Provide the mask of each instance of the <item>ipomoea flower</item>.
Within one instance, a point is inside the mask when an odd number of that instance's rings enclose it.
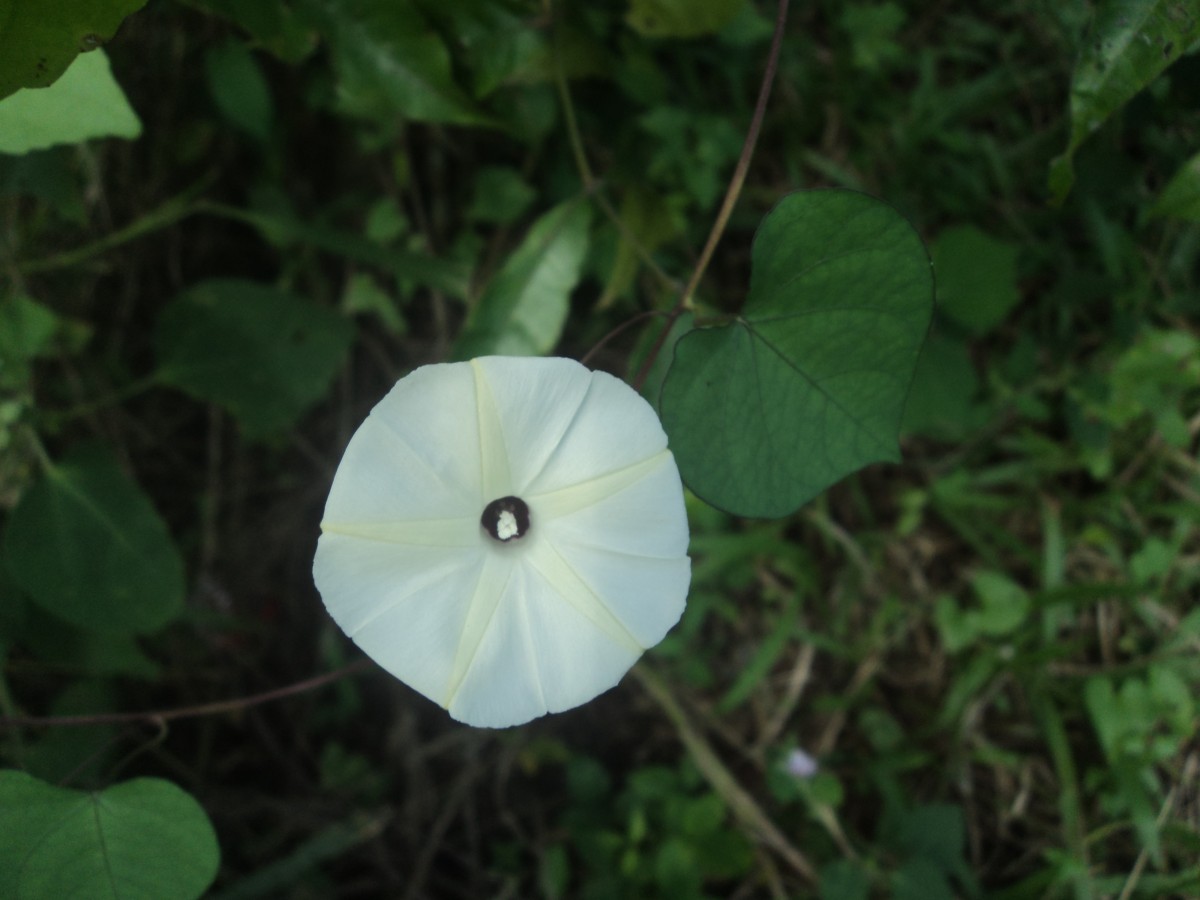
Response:
[[[423,366],[397,382],[350,440],[331,487],[314,564],[314,578],[328,611],[341,628],[381,666],[467,724],[501,728],[580,705],[615,685],[646,649],[658,643],[682,615],[690,577],[688,533],[680,476],[653,408],[624,382],[568,359],[486,357],[468,362]]]

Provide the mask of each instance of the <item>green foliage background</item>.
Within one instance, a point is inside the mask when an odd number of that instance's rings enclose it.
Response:
[[[777,12],[771,4],[709,0],[566,4],[525,0],[173,0],[63,4],[52,28],[31,2],[1,0],[0,115],[0,854],[0,895],[52,896],[82,882],[93,896],[218,897],[1183,897],[1200,895],[1197,711],[1200,660],[1200,4],[1196,0],[1008,1],[985,5],[819,0],[790,10],[774,89],[748,179],[716,255],[685,307],[679,307],[750,125]],[[590,363],[637,381],[662,411],[688,482],[694,580],[684,621],[618,688],[585,707],[501,733],[470,730],[368,666],[324,615],[309,572],[325,491],[349,434],[396,378],[421,363],[493,352],[588,355]],[[755,371],[738,352],[765,340],[791,363],[722,454],[704,432],[722,424],[697,390],[711,360],[729,359],[732,398]],[[811,434],[813,398],[796,392],[894,357],[899,386],[867,392],[859,427],[823,443]],[[791,262],[821,243],[875,246],[849,226],[860,203],[909,249],[816,277]],[[878,295],[910,297],[911,313],[882,344],[880,318],[849,313]],[[85,83],[43,74],[21,44],[64,70],[76,53],[105,42],[109,62],[84,54]],[[933,260],[938,304],[928,329],[927,266],[917,235]],[[778,446],[749,445],[761,424]]]

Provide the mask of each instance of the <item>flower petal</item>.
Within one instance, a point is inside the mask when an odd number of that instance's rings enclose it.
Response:
[[[526,490],[531,495],[544,494],[587,481],[648,459],[666,448],[668,440],[651,406],[625,383],[604,372],[591,372],[589,388],[570,425],[540,472],[532,478]]]
[[[487,357],[472,361],[491,389],[497,419],[502,427],[512,479],[512,493],[518,495],[526,493],[532,480],[543,468],[575,417],[589,390],[593,373],[576,362],[566,359],[545,359],[532,366],[523,358]]]
[[[335,476],[327,502],[324,517],[326,521],[355,522],[402,521],[423,520],[472,514],[477,502],[464,485],[455,481],[445,470],[446,464],[443,460],[436,467],[416,452],[413,447],[388,421],[391,417],[386,413],[379,415],[371,415],[351,438]]]
[[[526,600],[529,611],[529,625],[532,645],[542,679],[543,691],[548,712],[560,712],[585,703],[615,686],[642,653],[628,643],[614,641],[578,612],[574,606],[563,602],[555,587],[531,571],[528,578],[529,590]]]
[[[600,603],[616,618],[642,648],[655,646],[679,620],[684,610],[691,574],[690,560],[685,556],[673,559],[634,556],[609,550],[558,543],[555,548],[563,562]]]
[[[672,559],[686,556],[689,536],[680,478],[672,456],[665,452],[658,463],[641,471],[641,478],[613,493],[596,497],[586,483],[548,497],[547,506],[552,510],[572,505],[572,493],[581,492],[589,502],[561,515],[542,515],[541,498],[530,498],[530,509],[542,523],[546,537],[556,546],[572,545],[597,548],[628,555]]]
[[[485,553],[483,547],[457,548],[412,547],[336,534],[325,534],[320,538],[314,565],[314,579],[331,617],[380,666],[430,699],[444,705],[464,627],[484,569]]]
[[[410,495],[402,495],[389,518],[446,518],[471,514],[478,516],[482,509],[482,473],[476,384],[471,367],[467,364],[422,366],[400,380],[372,411],[347,448],[348,454],[368,423],[383,425],[408,446],[413,455],[386,456],[387,446],[376,440],[370,454],[354,465],[340,464],[329,501],[341,503],[337,481],[345,468],[361,470],[354,476],[361,485],[363,480],[405,478],[410,486],[414,480],[428,479],[426,486]],[[436,482],[441,495],[451,494],[462,498],[454,508],[428,509]],[[355,494],[356,502],[368,503],[361,491]],[[392,473],[396,469],[410,469],[401,476]],[[350,520],[337,509],[338,518]],[[335,516],[327,508],[326,519]]]
[[[326,520],[321,523],[322,532],[326,534],[336,534],[373,541],[412,546],[454,548],[478,546],[480,539],[479,533],[480,523],[474,516],[455,519],[418,519],[394,522],[386,521],[339,522]]]
[[[510,569],[504,589],[471,654],[469,662],[447,699],[446,706],[452,718],[477,727],[505,727],[526,722],[547,712],[536,654],[530,635],[525,568],[518,565]]]
[[[480,360],[471,360],[470,365],[475,387],[475,399],[479,441],[475,456],[480,460],[481,478],[481,498],[486,502],[513,494],[513,481],[510,465],[510,454],[497,405],[497,399],[489,384]],[[469,448],[465,446],[453,449],[461,454]]]
[[[448,708],[452,718],[484,728],[517,725],[548,712],[557,712],[576,707],[615,685],[640,655],[641,649],[613,640],[562,598],[556,588],[521,558],[513,571],[510,582],[470,667]]]

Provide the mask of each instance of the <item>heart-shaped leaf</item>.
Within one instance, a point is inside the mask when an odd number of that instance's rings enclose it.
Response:
[[[70,144],[108,136],[135,138],[141,134],[141,124],[112,73],[107,57],[101,49],[79,56],[61,78],[47,88],[21,90],[0,104],[0,153],[20,154],[61,144]]]
[[[181,611],[185,586],[183,563],[166,527],[149,499],[107,453],[79,452],[55,465],[24,494],[9,520],[3,544],[7,566],[15,582],[41,607],[62,619],[84,629],[125,634],[155,631]]]
[[[57,0],[51,5],[39,0],[3,0],[0,4],[0,99],[23,87],[46,87],[62,75],[80,51],[93,50],[111,39],[124,18],[143,6],[147,0]]]
[[[0,771],[0,896],[18,898],[87,897],[102,900],[190,900],[201,895],[216,876],[220,851],[210,821],[194,798],[168,781],[144,777],[115,785],[101,792],[77,791],[50,785],[17,770]]]
[[[932,311],[932,274],[926,248],[910,225],[890,207],[865,195],[840,189],[790,194],[766,217],[755,238],[750,294],[741,317],[722,326],[697,329],[680,339],[661,396],[662,419],[686,485],[710,504],[739,515],[759,517],[785,516],[838,480],[870,462],[898,460],[898,433],[908,389]]]
[[[353,337],[353,325],[341,315],[311,301],[256,282],[234,279],[214,279],[197,284],[168,304],[159,321],[156,338],[161,366],[157,374],[162,382],[180,388],[200,400],[218,403],[233,414],[248,437],[263,438],[284,430],[323,396],[345,357]]]

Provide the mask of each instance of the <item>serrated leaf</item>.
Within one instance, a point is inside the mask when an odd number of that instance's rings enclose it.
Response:
[[[1073,76],[1070,98],[1070,135],[1065,152],[1051,163],[1049,185],[1052,199],[1060,204],[1069,192],[1074,180],[1073,157],[1078,147],[1110,117],[1200,39],[1200,10],[1194,0],[1104,0],[1097,13],[1095,28],[1087,40]]]
[[[182,560],[165,526],[149,499],[106,453],[79,452],[56,464],[23,496],[11,516],[3,545],[10,575],[35,603],[54,615],[81,628],[120,633],[143,633],[157,630],[177,615],[182,606],[184,583]]]
[[[79,56],[65,73],[49,87],[21,90],[0,101],[0,153],[20,154],[61,144],[72,144],[95,138],[109,137],[136,138],[141,134],[141,123],[112,74],[108,60],[102,50]]]
[[[115,785],[101,792],[76,791],[47,784],[23,772],[0,770],[0,896],[18,898],[87,897],[96,900],[193,900],[203,894],[216,876],[220,854],[213,828],[203,809],[190,795],[166,780],[143,777]]]
[[[36,88],[49,86],[64,73],[79,53],[96,49],[111,39],[124,18],[142,7],[147,0],[56,0],[52,4],[41,0],[0,0],[0,98],[4,98],[21,88]]]
[[[198,399],[219,404],[236,417],[248,437],[259,438],[283,431],[322,397],[345,358],[353,336],[353,326],[341,315],[320,305],[257,282],[230,279],[204,281],[170,302],[159,320],[156,341],[160,362],[159,381],[180,388]]]
[[[793,194],[781,201],[761,224],[754,243],[750,293],[743,314],[731,324],[695,330],[679,340],[663,389],[660,411],[685,484],[708,503],[739,515],[761,517],[785,516],[838,480],[870,462],[898,460],[898,434],[905,400],[932,309],[932,275],[923,243],[909,224],[886,204],[857,192],[829,190]]]
[[[557,344],[569,310],[570,295],[578,283],[589,243],[590,209],[584,202],[572,200],[564,203],[546,213],[535,222],[522,242],[488,286],[468,321],[466,329],[455,349],[455,358],[462,359],[486,355],[538,355],[547,353]]]

